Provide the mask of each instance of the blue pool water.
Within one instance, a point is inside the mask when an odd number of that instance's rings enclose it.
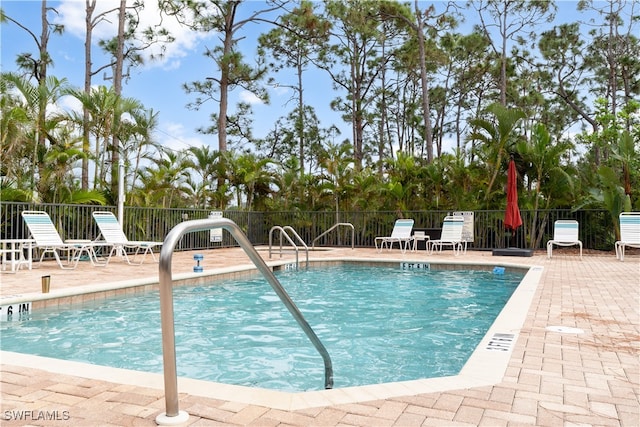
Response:
[[[335,388],[458,374],[524,275],[515,273],[495,274],[490,271],[449,271],[405,270],[398,267],[368,267],[349,265],[295,271],[277,271],[276,275],[328,350],[333,362]],[[265,280],[261,276],[240,281],[215,283],[209,286],[179,287],[174,290],[177,366],[179,376],[287,391],[322,390],[324,383],[324,365],[321,357]],[[0,323],[1,349],[50,357],[151,372],[163,373],[159,297],[157,291],[143,294],[105,300],[62,311],[45,310],[33,313],[26,320]]]

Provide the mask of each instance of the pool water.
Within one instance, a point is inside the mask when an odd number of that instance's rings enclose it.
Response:
[[[399,266],[377,267],[346,265],[296,271],[277,271],[276,275],[327,349],[332,359],[335,388],[453,375],[457,374],[489,328],[523,277],[516,273],[495,274],[490,271],[458,271],[404,270]],[[208,286],[174,288],[177,367],[179,376],[218,382],[286,391],[320,390],[324,385],[324,366],[322,358],[266,281],[261,276],[233,282],[216,282]],[[26,320],[0,323],[1,349],[94,364],[159,373],[163,373],[159,300],[157,291],[85,304],[65,311],[45,310],[33,313]]]

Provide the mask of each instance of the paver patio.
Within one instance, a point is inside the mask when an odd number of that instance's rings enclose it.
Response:
[[[640,259],[638,252],[629,252],[622,263],[616,259],[614,253],[586,252],[582,262],[574,251],[558,249],[550,260],[542,250],[529,258],[495,257],[488,252],[471,251],[456,258],[449,253],[427,255],[425,251],[402,254],[398,250],[378,252],[373,249],[314,251],[310,259],[353,257],[383,259],[391,257],[407,260],[485,263],[499,265],[537,265],[543,267],[542,277],[511,355],[504,377],[494,385],[332,405],[288,410],[180,393],[180,409],[189,412],[188,426],[227,425],[286,426],[501,426],[505,425],[568,426],[588,425],[637,427],[640,423]],[[42,426],[97,426],[156,425],[155,417],[165,409],[163,387],[126,384],[58,373],[55,366],[26,367],[19,363],[7,364],[4,356],[0,366],[1,383],[0,422],[3,426],[27,425]],[[41,276],[51,275],[51,295],[89,286],[145,278],[158,281],[158,264],[147,262],[140,266],[131,266],[114,259],[108,267],[94,267],[82,262],[76,271],[60,270],[54,263],[46,262],[40,268],[0,274],[0,304],[17,295],[40,296]],[[251,263],[240,248],[203,251],[205,271]],[[191,252],[175,253],[172,268],[174,276],[191,272],[194,264]],[[548,326],[583,329],[583,334],[549,331]],[[268,253],[261,250],[261,254],[268,261]],[[282,259],[293,259],[289,253]]]

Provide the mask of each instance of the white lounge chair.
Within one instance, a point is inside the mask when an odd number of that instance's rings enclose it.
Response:
[[[460,216],[447,216],[444,218],[441,236],[439,239],[430,240],[428,243],[430,246],[430,251],[431,255],[436,249],[441,253],[443,246],[451,246],[455,256],[457,256],[463,251],[466,255],[467,243],[462,239],[462,235],[464,223],[464,217]]]
[[[620,231],[620,240],[615,242],[616,257],[622,261],[624,260],[625,250],[625,246],[640,248],[640,212],[624,212],[619,215]]]
[[[374,241],[376,248],[380,253],[386,245],[390,251],[394,243],[397,242],[399,245],[402,253],[405,253],[413,239],[412,235],[411,235],[414,223],[414,219],[398,219],[395,223],[391,235],[383,237],[376,237]]]
[[[112,246],[107,262],[110,260],[114,253],[122,255],[129,265],[141,265],[147,254],[151,254],[153,260],[157,262],[153,249],[154,247],[161,246],[164,242],[154,241],[130,241],[125,234],[116,217],[111,212],[103,211],[95,211],[92,215],[100,231],[100,236],[106,242]],[[127,253],[127,249],[134,250],[132,260]],[[138,255],[143,256],[139,262],[134,262]]]
[[[48,253],[52,253],[61,269],[75,269],[84,252],[93,265],[105,266],[106,262],[100,263],[94,248],[99,247],[111,246],[107,243],[96,243],[89,240],[69,240],[63,241],[49,215],[43,211],[23,211],[21,214],[31,236],[35,243],[32,248],[41,250],[40,263],[42,263],[44,256]],[[67,263],[63,264],[60,257],[60,253],[66,253]]]
[[[579,239],[579,225],[577,221],[573,220],[557,220],[554,224],[554,232],[553,239],[547,242],[547,251],[548,259],[552,257],[553,245],[562,246],[571,246],[578,245],[580,249],[580,257],[582,260],[582,243]]]

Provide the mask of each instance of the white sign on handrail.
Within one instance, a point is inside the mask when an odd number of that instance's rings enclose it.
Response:
[[[215,243],[221,243],[222,241],[222,237],[223,233],[222,232],[222,228],[215,228],[210,230],[210,242]],[[209,214],[208,218],[211,219],[218,219],[223,218],[223,212],[219,211],[211,211]]]

